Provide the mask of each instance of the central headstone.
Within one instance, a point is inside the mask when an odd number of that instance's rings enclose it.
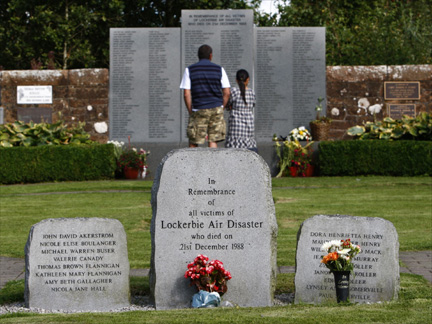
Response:
[[[152,253],[150,279],[151,292],[157,309],[169,309],[190,307],[192,297],[196,290],[184,276],[188,264],[199,254],[205,254],[212,260],[217,259],[223,262],[226,270],[231,272],[232,278],[228,283],[228,291],[222,298],[243,307],[272,306],[276,273],[276,248],[277,226],[271,190],[271,180],[268,166],[260,156],[248,150],[236,149],[182,149],[171,151],[162,161],[158,169],[152,191],[152,201],[153,215],[151,228],[152,238]]]

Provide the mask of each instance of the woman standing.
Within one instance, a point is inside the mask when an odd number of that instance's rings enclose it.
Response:
[[[256,141],[254,137],[254,119],[253,110],[255,106],[256,100],[255,92],[251,89],[248,86],[250,80],[248,72],[243,69],[236,72],[236,81],[238,85],[238,88],[235,87],[231,89],[231,95],[227,106],[230,111],[230,114],[228,122],[228,131],[225,144],[225,147],[230,148],[246,148],[251,150],[257,152],[257,148]]]

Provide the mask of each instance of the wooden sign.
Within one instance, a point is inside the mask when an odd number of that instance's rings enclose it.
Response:
[[[415,117],[416,115],[416,109],[415,104],[388,104],[388,116],[394,119],[398,119],[398,120],[402,119],[403,116],[406,115],[410,117]]]
[[[384,94],[385,100],[420,100],[420,82],[416,81],[410,82],[396,82],[384,82]]]

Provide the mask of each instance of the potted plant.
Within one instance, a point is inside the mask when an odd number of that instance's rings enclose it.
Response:
[[[142,149],[138,152],[136,148],[128,148],[121,153],[117,161],[117,166],[120,171],[124,174],[125,178],[130,179],[137,179],[139,174],[145,172],[147,167],[146,164],[148,152]]]
[[[193,296],[192,303],[192,307],[196,308],[220,306],[220,298],[227,290],[227,281],[231,279],[232,277],[229,271],[225,270],[222,262],[218,260],[213,260],[209,262],[209,258],[206,256],[201,254],[196,257],[192,263],[188,264],[184,277],[186,278],[190,278],[191,282],[190,284],[195,286],[199,291]]]
[[[349,277],[354,268],[352,261],[357,254],[361,252],[360,246],[352,243],[349,238],[345,240],[334,240],[326,242],[321,246],[321,250],[329,254],[323,256],[321,261],[330,271],[334,275],[336,292],[337,302],[344,302],[348,301],[349,295]]]
[[[285,175],[289,174],[294,177],[299,176],[313,176],[312,153],[312,147],[313,141],[308,143],[304,146],[296,139],[294,140],[286,139],[283,141],[279,140],[275,135],[274,137],[276,153],[279,159],[278,165],[279,167],[279,172],[275,177],[281,177]],[[307,136],[303,134],[302,136]],[[282,142],[282,145],[279,143]]]
[[[141,148],[138,152],[136,148],[131,147],[129,138],[129,146],[127,149],[123,149],[124,142],[112,141],[107,142],[114,145],[115,150],[115,154],[117,166],[116,173],[119,177],[124,177],[128,179],[137,179],[139,175],[142,179],[145,177],[147,168],[147,156],[151,153]]]
[[[310,126],[312,135],[312,138],[319,141],[328,139],[328,134],[330,129],[330,125],[332,121],[331,119],[325,116],[320,116],[320,112],[321,112],[323,108],[322,103],[325,99],[321,97],[317,99],[318,103],[315,108],[316,114],[316,119],[310,122]]]

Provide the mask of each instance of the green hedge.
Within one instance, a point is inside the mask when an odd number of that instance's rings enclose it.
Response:
[[[0,183],[4,184],[25,183],[50,182],[55,181],[78,181],[107,179],[114,178],[114,174],[116,165],[113,145],[91,144],[93,145],[55,145],[31,147],[22,147],[0,148]]]
[[[320,175],[333,176],[376,175],[401,176],[432,175],[432,141],[423,141],[405,140],[395,141],[373,140],[349,140],[345,141],[324,141],[319,143],[319,161]]]

